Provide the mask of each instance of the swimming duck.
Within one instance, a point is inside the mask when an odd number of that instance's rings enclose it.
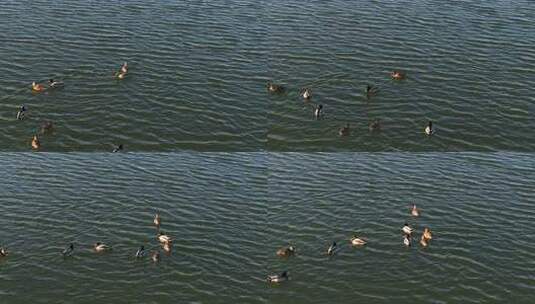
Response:
[[[356,236],[355,236],[350,239],[352,246],[362,246],[367,244],[367,241],[362,238],[360,238]]]
[[[329,247],[327,251],[327,255],[332,255],[336,252],[337,246],[336,242],[333,242]]]
[[[400,71],[396,70],[390,73],[391,77],[395,80],[400,80],[405,78],[405,73],[404,73]]]
[[[168,254],[170,254],[172,250],[172,243],[167,242],[162,244],[162,249]]]
[[[428,245],[428,240],[426,240],[426,239],[423,235],[420,240],[420,245],[423,247],[427,247]]]
[[[119,144],[118,146],[113,149],[112,153],[116,153],[123,150],[124,146],[123,148],[123,144]]]
[[[420,214],[419,208],[418,210],[415,204],[413,204],[411,211],[411,215],[415,217],[418,217]]]
[[[296,250],[295,251],[295,247],[291,246],[287,246],[289,247],[283,247],[278,250],[277,250],[276,254],[281,257],[288,257],[294,255]]]
[[[171,243],[172,241],[171,237],[167,235],[164,232],[160,232],[157,237],[158,241],[161,243]]]
[[[141,245],[137,251],[136,250],[135,257],[137,258],[141,258],[145,256],[146,252],[143,245],[142,246]]]
[[[301,96],[306,100],[310,100],[311,96],[311,90],[308,88],[303,88],[300,93],[301,93]]]
[[[409,235],[405,235],[404,238],[403,242],[405,246],[410,247],[411,245],[411,240]]]
[[[22,120],[24,118],[27,111],[28,110],[26,106],[25,105],[21,105],[21,107],[20,107],[18,112],[17,113],[17,120]]]
[[[99,252],[103,252],[110,251],[112,248],[104,243],[98,242],[94,244],[94,251],[98,253]]]
[[[317,120],[318,119],[322,116],[322,111],[323,107],[320,103],[315,109],[314,112],[314,116]]]
[[[71,256],[73,254],[74,248],[74,244],[72,243],[70,243],[69,246],[68,246],[62,251],[62,255],[65,257]]]
[[[412,234],[413,230],[407,223],[405,223],[402,229],[402,230],[405,235],[409,235],[410,236]]]
[[[127,73],[119,73],[119,72],[114,75],[119,79],[124,79]]]
[[[287,271],[283,271],[280,275],[268,275],[267,280],[268,282],[273,283],[277,283],[281,282],[286,281],[289,279],[289,276]]]
[[[370,122],[369,127],[369,131],[372,132],[377,132],[381,130],[381,126],[380,121],[379,119],[375,119],[374,121]]]
[[[434,134],[434,130],[432,125],[432,121],[429,121],[427,126],[426,127],[424,131],[425,131],[425,134],[429,136]]]
[[[60,87],[64,85],[64,83],[59,81],[55,81],[54,79],[49,79],[49,87],[51,88],[55,88]]]
[[[427,241],[432,239],[432,234],[429,228],[425,227],[427,228],[424,228],[424,231],[422,237]]]
[[[151,257],[151,258],[154,263],[158,263],[160,261],[161,257],[160,256],[160,252],[158,251],[154,251]]]
[[[40,129],[40,133],[43,134],[52,132],[54,126],[53,122],[49,121],[45,121],[41,124]]]
[[[153,222],[155,226],[160,227],[161,223],[161,218],[159,214],[158,213],[156,214],[155,215]]]
[[[126,74],[128,71],[128,66],[127,62],[123,62],[125,63],[121,66],[120,72]]]
[[[37,136],[38,135],[34,135],[34,137],[33,137],[31,142],[31,146],[34,150],[38,150],[40,147],[40,142]]]
[[[32,90],[36,92],[40,92],[45,90],[45,87],[41,84],[37,84],[36,82],[32,82]]]
[[[9,251],[8,253],[7,248],[3,247],[0,247],[0,257],[6,257],[9,255]]]
[[[341,127],[338,132],[339,136],[349,136],[350,132],[350,126],[348,122],[346,125],[346,126]]]
[[[368,84],[366,87],[366,93],[367,97],[369,97],[376,94],[378,92],[378,88]]]
[[[278,85],[271,82],[268,82],[267,84],[267,88],[268,92],[273,93],[283,93],[284,91],[284,87],[282,85]]]

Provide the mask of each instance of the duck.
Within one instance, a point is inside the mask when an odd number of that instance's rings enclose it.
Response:
[[[348,122],[346,125],[340,128],[338,132],[339,136],[349,136],[350,134],[350,126]]]
[[[395,80],[399,80],[404,79],[406,75],[402,71],[396,70],[394,70],[394,71],[390,73],[391,77]]]
[[[112,153],[116,153],[122,151],[124,147],[123,144],[119,144],[119,145],[115,147],[112,151]]]
[[[171,243],[172,241],[171,237],[167,235],[164,232],[160,232],[157,237],[158,241],[161,243]]]
[[[405,235],[404,238],[403,242],[405,246],[410,247],[411,245],[411,240],[409,235]]]
[[[311,94],[311,90],[308,88],[303,88],[300,93],[303,98],[303,99],[308,100],[310,100],[312,96]]]
[[[430,229],[426,227],[425,229],[424,227],[424,233],[423,231],[422,237],[427,241],[432,239],[432,234]]]
[[[128,71],[128,66],[127,62],[123,62],[125,63],[121,66],[120,72],[126,74]]]
[[[367,241],[365,239],[355,236],[351,238],[350,241],[353,246],[362,246],[367,244]]]
[[[423,247],[427,247],[428,245],[429,244],[427,239],[422,235],[421,239],[420,240],[420,245]]]
[[[40,129],[40,133],[43,134],[52,132],[54,126],[53,122],[49,121],[43,121],[45,122],[41,123]]]
[[[283,93],[285,89],[284,88],[282,85],[275,84],[271,82],[268,82],[267,84],[267,88],[268,92],[273,93]]]
[[[18,112],[17,113],[17,117],[16,115],[17,120],[23,120],[25,116],[27,111],[28,111],[27,107],[25,105],[21,105]]]
[[[40,92],[45,90],[45,87],[41,84],[37,84],[36,82],[32,82],[32,90],[36,92]]]
[[[369,131],[372,132],[377,132],[381,130],[381,126],[380,121],[379,119],[375,119],[374,121],[370,122],[369,127]]]
[[[136,259],[137,258],[141,258],[145,256],[146,254],[146,252],[144,247],[143,245],[139,247],[135,254]]]
[[[9,251],[8,253],[7,248],[3,247],[0,247],[0,257],[6,257],[9,255]]]
[[[329,249],[328,247],[326,254],[330,256],[335,254],[337,247],[337,246],[336,242],[333,242],[329,247]]]
[[[127,73],[118,72],[114,75],[119,79],[124,79]]]
[[[317,120],[318,119],[322,116],[322,111],[323,107],[322,104],[320,104],[315,108],[314,112],[314,116]]]
[[[415,217],[418,217],[420,215],[420,211],[419,210],[416,206],[414,203],[411,209],[411,215]]]
[[[291,246],[287,246],[289,247],[283,247],[277,250],[276,254],[281,257],[288,257],[294,255],[296,251],[295,247]]]
[[[38,150],[39,149],[41,145],[40,146],[40,142],[37,136],[38,135],[34,135],[31,142],[31,146],[34,150]]]
[[[103,243],[99,242],[98,242],[94,244],[94,251],[98,253],[100,252],[104,252],[109,251],[113,248]]]
[[[162,249],[168,254],[170,254],[172,250],[172,244],[168,242],[162,244]]]
[[[378,88],[368,84],[366,87],[366,93],[367,97],[369,97],[376,94],[378,92]]]
[[[55,81],[55,80],[51,78],[50,80],[49,78],[49,87],[51,88],[55,88],[60,87],[64,85],[64,83],[59,81]]]
[[[432,125],[432,121],[429,121],[428,124],[424,130],[425,134],[429,136],[434,134],[434,130]]]
[[[161,223],[161,218],[159,214],[157,213],[156,212],[153,222],[156,227],[160,227]]]
[[[160,253],[159,251],[155,251],[151,256],[151,260],[155,263],[158,263],[160,261],[161,257],[160,258]]]
[[[286,281],[289,279],[289,275],[287,271],[283,271],[280,275],[268,275],[267,280],[268,282],[273,283],[279,283],[285,281]]]
[[[62,255],[65,257],[71,256],[73,254],[74,250],[74,244],[72,243],[70,243],[69,246],[68,246],[62,251]]]
[[[402,226],[402,230],[405,235],[409,235],[410,236],[412,234],[413,230],[408,224],[409,223],[405,223],[403,227]]]

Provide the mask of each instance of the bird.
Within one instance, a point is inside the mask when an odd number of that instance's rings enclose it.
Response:
[[[164,232],[160,232],[157,237],[158,241],[161,243],[171,243],[172,241],[171,237],[167,235]]]
[[[289,247],[283,247],[278,250],[277,250],[276,254],[281,257],[288,257],[294,255],[296,250],[295,251],[295,247],[291,246],[287,246]]]
[[[119,145],[115,147],[112,151],[112,153],[116,153],[122,151],[124,147],[123,144],[119,144]]]
[[[156,214],[155,215],[153,222],[155,226],[159,228],[161,224],[161,218],[159,214],[158,213]]]
[[[155,251],[155,253],[154,251],[151,257],[152,261],[155,263],[159,262],[161,258],[160,257],[160,253],[159,251]]]
[[[94,244],[94,251],[98,253],[100,252],[104,252],[109,251],[112,249],[111,247],[103,243],[99,242],[98,242]]]
[[[3,247],[0,247],[0,257],[6,257],[9,255],[9,251],[8,253],[7,248]]]
[[[404,72],[398,70],[394,70],[394,71],[390,73],[391,77],[395,80],[399,80],[404,79],[406,75],[405,74]]]
[[[72,243],[70,243],[69,246],[68,246],[62,251],[62,255],[65,257],[71,256],[73,254],[74,250],[74,244]]]
[[[165,252],[169,255],[171,253],[172,249],[172,243],[168,242],[162,244],[162,248],[164,251]]]
[[[303,98],[303,99],[308,100],[310,100],[312,96],[311,94],[312,94],[310,89],[308,88],[303,88],[300,93]]]
[[[411,245],[411,240],[409,235],[405,235],[404,238],[403,242],[405,246],[410,247]]]
[[[372,132],[377,132],[381,130],[381,126],[380,121],[379,119],[375,119],[374,121],[370,122],[369,127],[369,131]]]
[[[128,71],[128,66],[127,62],[123,62],[125,63],[121,66],[120,72],[126,74]]]
[[[267,280],[268,282],[273,283],[277,283],[281,282],[286,281],[289,279],[289,274],[286,270],[279,275],[268,275]]]
[[[45,90],[45,87],[41,84],[37,84],[36,82],[32,82],[32,90],[36,92],[40,92]]]
[[[267,88],[268,92],[273,93],[283,93],[285,89],[284,88],[282,85],[275,84],[271,82],[268,82],[267,84]]]
[[[432,121],[429,121],[428,124],[424,130],[425,134],[429,136],[434,134],[435,131],[434,130],[432,125]]]
[[[337,248],[337,246],[336,242],[333,242],[329,247],[327,250],[327,255],[332,256],[330,255],[334,255]]]
[[[407,223],[405,223],[402,229],[402,230],[405,235],[409,235],[410,236],[412,234],[413,230]]]
[[[413,204],[411,211],[411,215],[415,217],[418,217],[420,214],[419,208],[418,210],[415,204]]]
[[[16,115],[17,120],[23,120],[25,116],[27,111],[28,111],[27,107],[25,105],[21,105],[18,112],[17,113],[17,117]]]
[[[49,87],[52,88],[56,88],[60,87],[64,85],[64,83],[59,81],[55,81],[54,79],[49,79]]]
[[[348,122],[346,125],[340,128],[338,132],[339,136],[349,136],[350,134],[350,126]]]
[[[427,247],[429,243],[428,242],[424,236],[422,235],[421,239],[420,240],[420,245],[423,247]]]
[[[318,119],[320,118],[322,114],[322,110],[323,108],[322,104],[320,104],[315,108],[314,112],[314,116],[317,120]]]
[[[143,245],[142,246],[141,245],[137,251],[136,250],[135,257],[137,258],[141,258],[145,256],[146,252]]]
[[[425,229],[424,227],[424,233],[423,231],[422,237],[427,241],[432,239],[432,234],[430,229],[426,227]]]
[[[40,142],[37,136],[38,135],[34,135],[34,137],[33,137],[31,142],[31,146],[34,150],[38,150],[39,149],[41,145],[40,146]]]
[[[356,236],[352,237],[350,241],[353,246],[362,246],[367,244],[367,241],[365,239],[364,239]]]

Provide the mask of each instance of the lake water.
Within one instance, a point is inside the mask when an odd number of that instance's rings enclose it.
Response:
[[[4,154],[0,158],[3,173],[0,177],[0,244],[8,247],[13,254],[0,260],[0,295],[4,303],[95,303],[325,303],[335,301],[341,303],[449,303],[453,302],[474,303],[531,303],[535,289],[535,230],[532,225],[535,214],[533,183],[535,176],[535,158],[528,154],[299,154],[237,153],[113,154]],[[163,217],[162,230],[176,238],[171,256],[163,256],[159,264],[132,258],[139,245],[158,250],[152,219],[156,211]],[[403,248],[400,228],[406,220],[414,227],[418,237],[424,226],[430,226],[434,238],[428,248]],[[277,285],[268,285],[264,276],[284,270],[290,271],[290,281]],[[287,259],[278,258],[274,251],[288,243],[297,246],[297,256]],[[99,240],[114,246],[111,253],[100,255],[90,252],[91,245]],[[355,233],[367,237],[370,243],[364,248],[350,248],[348,239]],[[340,243],[340,251],[330,259],[322,254],[332,240]],[[75,255],[64,260],[59,253],[68,242],[75,242]],[[408,209],[413,202],[423,211],[420,218],[410,218]]]
[[[320,151],[533,151],[533,98],[531,92],[534,85],[535,2],[526,1],[341,1],[250,0],[218,1],[64,1],[2,1],[0,11],[0,151],[29,151],[29,141],[44,120],[55,122],[55,132],[42,138],[42,151],[108,151],[121,142],[131,151]],[[52,77],[65,81],[66,88],[41,94],[31,94],[31,81],[44,81]],[[280,96],[270,96],[264,87],[268,79],[286,85],[287,93]],[[129,61],[130,71],[126,79],[118,82],[111,77],[123,61]],[[305,105],[296,94],[303,85],[313,88],[313,99]],[[380,92],[368,101],[362,94],[367,83],[379,86]],[[407,71],[407,80],[396,82],[390,80],[388,73],[395,69]],[[16,110],[22,103],[28,105],[29,113],[25,121],[15,121]],[[437,133],[431,140],[422,134],[428,120],[434,120]],[[325,115],[319,122],[312,118],[312,106],[320,103],[324,105]],[[374,119],[382,120],[382,133],[370,134],[367,124]],[[351,123],[352,133],[348,138],[338,138],[337,129],[346,123]]]

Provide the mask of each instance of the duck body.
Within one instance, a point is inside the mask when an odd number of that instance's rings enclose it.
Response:
[[[314,112],[314,117],[317,119],[321,118],[322,114],[323,114],[322,111],[323,107],[320,103],[315,109]]]
[[[159,251],[155,251],[151,256],[151,260],[155,263],[158,263],[159,262],[161,258],[160,253]]]
[[[40,142],[37,136],[38,135],[34,135],[34,137],[33,137],[31,142],[31,146],[34,150],[38,150],[40,147]]]
[[[98,253],[103,252],[111,251],[112,247],[100,242],[98,242],[94,244],[94,251]]]
[[[293,246],[289,246],[287,247],[283,247],[278,250],[277,250],[276,254],[281,257],[288,257],[294,255],[296,250],[295,249]]]
[[[350,134],[350,128],[349,124],[350,123],[346,124],[346,126],[341,127],[338,132],[339,136],[349,136]]]
[[[356,237],[351,238],[351,240],[350,240],[352,245],[355,246],[362,246],[367,244],[367,241],[361,238],[354,236]]]
[[[68,246],[62,251],[62,255],[65,257],[71,256],[73,254],[74,250],[74,244],[72,243],[70,243],[69,246]]]
[[[271,82],[268,82],[267,84],[267,88],[268,92],[273,93],[279,94],[284,92],[285,89],[284,88],[282,85],[275,84]]]
[[[395,80],[400,80],[404,79],[406,75],[405,74],[404,72],[397,70],[394,71],[390,73],[391,77]]]
[[[405,224],[402,229],[403,233],[406,235],[410,236],[412,234],[413,230],[408,224]]]
[[[42,84],[38,84],[35,82],[33,82],[32,85],[32,90],[35,92],[41,92],[45,90],[45,88]]]
[[[327,250],[326,254],[330,256],[334,255],[335,254],[337,249],[337,245],[336,242],[333,242],[329,247]]]
[[[426,242],[427,241],[432,239],[432,234],[429,228],[424,228],[424,232],[423,233],[422,238],[425,238]]]
[[[311,90],[309,88],[305,88],[301,90],[301,94],[302,98],[306,100],[310,100],[312,96]]]
[[[289,272],[285,271],[278,275],[270,275],[267,277],[267,281],[271,283],[279,283],[285,281],[287,281],[289,278],[288,273]]]
[[[21,105],[21,107],[20,107],[18,112],[17,113],[17,117],[16,115],[17,120],[23,120],[28,110],[26,106],[25,105]]]
[[[123,150],[123,144],[119,144],[117,147],[112,150],[112,153],[115,153],[119,152]]]
[[[428,245],[428,239],[427,241],[423,235],[420,240],[420,245],[423,247],[427,247]]]
[[[408,247],[412,246],[411,245],[411,240],[409,235],[405,235],[403,241],[404,245]]]
[[[416,205],[413,205],[412,209],[411,210],[411,215],[415,217],[418,217],[420,214],[419,210],[417,209]]]
[[[153,222],[156,227],[160,227],[161,223],[161,218],[159,214],[156,214],[154,218]]]
[[[171,243],[172,241],[171,237],[167,235],[162,232],[158,234],[157,238],[160,243]]]
[[[0,257],[6,257],[10,254],[9,253],[5,247],[1,247],[0,250]]]
[[[63,87],[64,85],[64,83],[60,81],[55,81],[54,79],[50,79],[49,82],[49,87],[52,88],[56,88]]]
[[[143,258],[146,254],[146,252],[144,246],[140,246],[136,252],[135,255],[136,258]]]

